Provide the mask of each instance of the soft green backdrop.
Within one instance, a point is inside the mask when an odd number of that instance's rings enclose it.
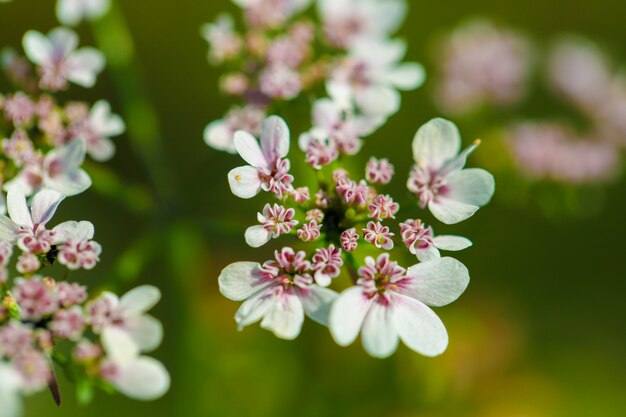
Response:
[[[626,326],[625,291],[626,183],[622,180],[602,192],[602,207],[586,217],[544,216],[535,204],[514,204],[500,196],[471,220],[448,230],[471,238],[476,246],[458,256],[471,270],[472,282],[465,296],[451,306],[438,311],[449,329],[451,344],[447,353],[436,359],[423,358],[402,347],[393,358],[381,361],[367,357],[358,344],[346,349],[337,347],[324,329],[308,321],[299,340],[285,343],[255,326],[237,333],[232,317],[238,305],[219,296],[216,279],[222,267],[235,260],[265,260],[271,249],[256,251],[245,248],[242,235],[246,225],[253,223],[260,201],[240,201],[230,194],[224,174],[240,160],[207,148],[201,139],[204,126],[224,113],[229,104],[217,91],[218,72],[206,63],[207,44],[199,37],[199,25],[234,7],[228,0],[126,0],[117,2],[135,40],[135,61],[147,99],[153,104],[160,137],[140,129],[150,126],[149,109],[137,115],[133,134],[116,139],[120,151],[109,165],[129,184],[155,185],[156,206],[146,211],[133,201],[134,215],[124,203],[92,191],[64,202],[58,217],[92,220],[104,249],[101,265],[93,272],[78,276],[94,287],[113,277],[120,292],[140,283],[152,283],[163,289],[164,299],[153,313],[164,322],[167,339],[155,355],[171,370],[173,384],[170,394],[155,403],[141,403],[100,393],[88,409],[75,406],[71,386],[61,381],[66,403],[56,411],[47,392],[27,400],[27,417],[58,416],[257,416],[572,417],[620,417],[626,415]],[[603,43],[626,63],[625,3],[619,0],[515,1],[480,0],[469,2],[443,0],[436,2],[411,2],[411,11],[401,35],[409,41],[409,58],[428,63],[432,37],[471,16],[488,16],[523,29],[540,41],[565,31],[584,34]],[[403,110],[367,142],[361,157],[373,155],[391,157],[399,173],[394,186],[400,190],[411,161],[406,157],[415,128],[437,114],[430,101],[428,87],[405,95]],[[0,7],[0,46],[17,46],[26,29],[47,31],[55,25],[52,0],[16,0]],[[94,99],[105,97],[120,111],[125,97],[110,73],[105,73],[95,90],[72,89],[68,97]],[[78,29],[85,43],[94,44],[92,28],[85,24]],[[482,134],[460,123],[467,140]],[[130,145],[143,136],[143,145]]]

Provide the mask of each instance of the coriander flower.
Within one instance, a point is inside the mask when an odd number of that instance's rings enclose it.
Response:
[[[57,17],[61,23],[71,26],[74,26],[84,20],[95,20],[107,13],[110,7],[111,0],[57,0],[56,11]]]
[[[311,263],[305,259],[306,255],[303,251],[297,253],[290,247],[275,252],[275,261],[267,261],[262,265],[252,262],[238,262],[230,265],[224,269],[218,279],[221,293],[226,297],[234,301],[244,301],[235,316],[239,329],[262,320],[261,327],[273,332],[277,337],[290,340],[296,338],[299,334],[306,314],[311,319],[326,326],[328,319],[328,311],[337,294],[316,284],[312,275],[313,271]]]
[[[439,318],[428,306],[444,306],[454,301],[463,293],[469,282],[468,270],[459,262],[451,258],[443,258],[415,265],[407,270],[389,259],[389,254],[383,253],[376,259],[367,256],[365,266],[360,268],[357,286],[345,290],[332,306],[329,319],[329,326],[333,337],[339,345],[346,346],[352,343],[361,332],[363,347],[372,356],[382,358],[390,356],[396,350],[399,338],[411,349],[426,356],[437,356],[444,352],[448,343],[447,331]]]
[[[279,198],[293,190],[293,177],[289,174],[290,164],[289,159],[284,159],[288,153],[290,144],[289,130],[284,120],[276,116],[270,116],[263,124],[261,131],[260,147],[258,142],[249,132],[239,131],[235,134],[235,146],[239,154],[249,165],[233,169],[227,174],[232,193],[241,198],[248,199],[257,195],[261,190],[273,192]]]
[[[40,83],[41,88],[53,91],[64,90],[70,81],[78,85],[89,88],[95,85],[97,74],[101,72],[105,64],[105,58],[101,52],[93,48],[82,48],[77,50],[78,38],[76,33],[66,28],[60,27],[53,30],[46,36],[39,32],[31,30],[24,35],[23,42],[24,51],[31,62],[38,66],[41,78]]]
[[[419,220],[410,219],[400,224],[402,240],[411,253],[417,256],[419,262],[425,262],[432,259],[440,258],[439,250],[458,251],[465,249],[471,246],[472,242],[464,237],[449,235],[434,236],[433,227],[427,227],[424,223]]]
[[[87,154],[96,161],[102,162],[111,159],[115,152],[115,146],[110,138],[123,134],[126,128],[124,122],[120,116],[112,113],[110,105],[106,100],[100,100],[94,104],[89,113],[88,118],[74,126],[73,131],[74,136],[85,141]]]
[[[464,169],[467,158],[480,142],[475,143],[460,154],[461,139],[457,127],[451,122],[437,117],[424,125],[418,130],[413,142],[413,156],[416,163],[413,167],[407,185],[408,189],[418,197],[420,207],[427,207],[436,218],[446,224],[453,224],[458,223],[470,217],[481,207],[489,202],[495,190],[495,182],[493,176],[485,170],[476,168]]]

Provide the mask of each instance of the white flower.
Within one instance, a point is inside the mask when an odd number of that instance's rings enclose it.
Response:
[[[22,250],[43,253],[47,252],[53,241],[54,232],[47,231],[45,227],[47,223],[53,216],[58,206],[63,199],[63,195],[55,191],[46,189],[39,192],[32,198],[31,208],[28,207],[25,195],[19,188],[11,188],[7,196],[7,209],[9,217],[0,214],[0,240],[13,243],[17,241]],[[43,248],[38,250],[35,248]]]
[[[22,378],[18,371],[11,365],[0,361],[0,417],[17,417],[21,415],[22,405],[21,393],[22,391]]]
[[[332,44],[342,47],[349,46],[360,39],[366,38],[383,39],[395,32],[405,18],[407,9],[405,0],[318,0],[318,9],[324,23],[324,30],[327,37]]]
[[[493,176],[485,170],[476,168],[464,169],[468,155],[478,146],[479,142],[475,142],[472,146],[460,153],[461,139],[457,128],[452,122],[438,118],[430,121],[419,129],[413,141],[413,155],[416,163],[413,168],[407,184],[409,190],[417,195],[422,208],[427,206],[433,215],[439,220],[447,224],[454,224],[462,221],[470,217],[481,207],[489,202],[495,190],[495,182]]]
[[[284,120],[276,116],[270,116],[263,124],[261,131],[260,147],[258,141],[250,133],[243,131],[236,132],[234,141],[237,152],[249,165],[236,168],[229,172],[228,177],[231,190],[236,196],[247,199],[256,196],[261,190],[274,192],[278,198],[291,191],[293,178],[289,173],[290,164],[288,159],[283,159],[288,154],[290,145],[289,130]]]
[[[121,297],[109,292],[105,292],[96,300],[89,304],[88,311],[94,331],[100,332],[110,328],[117,328],[126,333],[134,342],[141,351],[152,351],[160,345],[163,337],[163,331],[161,323],[157,319],[145,313],[160,301],[161,293],[156,287],[144,285],[130,291]]]
[[[103,367],[103,376],[123,394],[138,400],[153,400],[162,396],[170,389],[170,378],[169,374],[161,362],[149,357],[140,355],[140,348],[127,333],[116,327],[109,327],[103,331],[101,339],[107,358]]]
[[[112,113],[110,105],[106,100],[100,100],[93,105],[91,110],[84,130],[81,134],[86,143],[86,151],[95,161],[105,161],[110,159],[115,153],[115,146],[110,138],[123,134],[126,128],[123,119],[118,115]]]
[[[226,297],[234,301],[244,301],[234,317],[240,329],[261,320],[261,327],[271,331],[279,338],[290,340],[295,338],[299,335],[305,315],[322,325],[327,325],[329,308],[337,295],[334,291],[316,285],[310,273],[310,263],[303,260],[304,252],[295,253],[287,248],[276,254],[278,260],[283,258],[283,262],[266,262],[263,266],[253,262],[238,262],[230,265],[223,270],[219,278],[220,292]],[[287,273],[284,268],[288,264],[293,267],[292,274]]]
[[[93,48],[83,48],[76,50],[78,43],[78,37],[76,33],[69,29],[61,27],[53,30],[46,36],[39,32],[31,30],[24,35],[23,42],[24,51],[29,59],[35,64],[39,66],[42,88],[53,90],[60,90],[66,88],[68,80],[83,87],[89,88],[95,85],[97,75],[104,68],[105,58],[101,52]]]
[[[398,90],[412,90],[417,88],[425,81],[425,72],[422,66],[416,63],[401,63],[406,51],[406,44],[400,40],[386,41],[381,40],[361,39],[351,47],[348,57],[339,64],[332,72],[328,87],[329,90],[347,89],[359,109],[368,116],[381,117],[387,117],[397,112],[400,106],[401,98]]]
[[[448,343],[447,331],[439,318],[428,306],[444,306],[454,301],[463,293],[469,282],[469,274],[464,265],[452,258],[442,258],[413,266],[406,270],[390,260],[386,253],[379,256],[377,261],[370,257],[366,258],[366,265],[359,270],[360,279],[357,286],[347,289],[340,295],[331,308],[329,320],[329,326],[334,339],[340,346],[347,346],[355,340],[360,332],[365,350],[372,356],[382,358],[390,356],[396,349],[400,338],[410,349],[427,356],[435,356],[444,352]]]
[[[56,13],[60,22],[66,25],[75,26],[83,20],[94,20],[99,18],[108,12],[111,2],[110,0],[57,0]]]

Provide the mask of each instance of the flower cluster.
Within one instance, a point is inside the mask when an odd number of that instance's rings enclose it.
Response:
[[[586,121],[588,128],[581,132],[575,124],[560,120],[509,122],[502,128],[508,149],[518,169],[531,179],[547,179],[555,182],[577,185],[585,183],[603,183],[615,178],[621,164],[619,150],[626,142],[626,79],[599,47],[587,40],[571,36],[558,39],[547,48],[532,43],[530,39],[511,29],[480,20],[463,24],[446,37],[441,45],[439,80],[436,100],[443,111],[449,114],[483,117],[489,113],[476,111],[488,106],[499,108],[524,105],[533,92],[531,81],[537,71],[546,82],[547,92],[577,110]]]
[[[307,161],[317,169],[332,163],[342,155],[354,155],[360,150],[362,138],[371,134],[400,108],[400,90],[411,90],[420,86],[424,79],[424,69],[417,63],[402,63],[407,48],[403,41],[390,38],[404,18],[406,10],[404,0],[381,1],[377,0],[317,0],[317,19],[310,19],[305,12],[311,5],[311,0],[233,0],[243,9],[246,31],[242,35],[235,30],[233,17],[224,14],[213,23],[203,26],[202,35],[210,43],[209,60],[212,64],[227,66],[230,70],[222,77],[221,88],[223,92],[238,99],[239,104],[231,109],[224,118],[210,123],[205,130],[205,142],[215,149],[236,153],[235,132],[242,130],[258,137],[262,122],[268,114],[276,113],[283,103],[315,101],[312,111],[313,127],[301,135],[299,145],[307,155]]]
[[[78,399],[88,400],[95,386],[143,400],[158,398],[169,389],[169,375],[161,363],[143,354],[159,347],[163,333],[161,325],[155,318],[146,314],[160,299],[160,290],[150,286],[139,287],[120,297],[110,292],[91,293],[86,286],[68,279],[70,271],[94,269],[100,259],[102,248],[94,239],[94,225],[88,221],[67,221],[51,226],[53,216],[64,198],[82,193],[91,186],[91,178],[83,168],[86,156],[100,162],[110,159],[116,151],[111,138],[124,132],[125,124],[104,99],[92,104],[78,101],[60,101],[55,94],[67,90],[72,84],[87,88],[93,87],[105,64],[104,54],[93,48],[80,46],[76,32],[61,26],[46,35],[31,29],[22,37],[25,57],[12,50],[2,55],[2,67],[17,90],[0,96],[0,274],[0,416],[15,417],[20,415],[22,397],[49,389],[58,405],[62,397],[55,376],[60,369],[66,372],[77,385]],[[76,24],[85,18],[94,19],[104,14],[110,5],[109,0],[59,0],[56,11],[63,24]]]
[[[228,175],[231,191],[241,198],[251,198],[263,191],[270,192],[278,201],[266,205],[257,218],[258,224],[249,227],[245,233],[246,242],[254,248],[287,235],[312,249],[308,252],[287,246],[275,251],[275,259],[264,263],[238,262],[225,268],[219,278],[221,293],[234,301],[244,301],[235,317],[239,328],[260,321],[262,327],[285,339],[294,339],[300,332],[305,316],[329,327],[334,340],[342,346],[352,343],[360,332],[367,352],[376,357],[385,357],[394,353],[399,339],[416,352],[431,356],[441,354],[447,346],[447,334],[444,326],[429,306],[444,306],[459,297],[469,283],[469,273],[462,263],[450,257],[441,257],[440,250],[457,251],[471,246],[469,239],[448,235],[436,236],[432,228],[419,219],[410,218],[397,223],[401,207],[391,196],[377,190],[391,181],[395,170],[389,160],[372,158],[367,163],[364,179],[353,179],[345,169],[327,167],[318,171],[316,187],[294,187],[294,178],[289,172],[290,132],[284,120],[273,115],[262,124],[260,142],[248,132],[237,131],[234,141],[235,149],[249,165],[233,169]],[[461,139],[455,124],[442,119],[433,119],[420,128],[413,141],[414,165],[409,175],[406,188],[415,195],[415,206],[426,208],[439,220],[447,224],[455,224],[470,217],[490,200],[494,190],[494,178],[484,170],[475,168],[465,169],[466,159],[477,146],[478,142],[461,152]],[[391,258],[395,247],[404,245],[419,263],[406,269]],[[328,288],[342,276],[351,278],[353,286],[340,294]],[[370,256],[371,252],[380,252],[377,257]]]

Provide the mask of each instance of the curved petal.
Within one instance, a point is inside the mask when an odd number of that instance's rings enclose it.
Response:
[[[58,0],[56,6],[56,14],[58,19],[61,23],[65,25],[74,26],[80,22],[82,18],[82,11],[80,5],[77,4],[75,0]]]
[[[23,380],[19,372],[14,367],[3,362],[0,362],[0,417],[17,417],[21,415],[22,405],[21,393],[23,384]]]
[[[96,82],[97,76],[104,68],[105,64],[105,58],[103,54],[94,48],[83,48],[69,55],[67,60],[68,74],[68,79],[76,84],[86,88],[89,88],[94,86]]]
[[[265,315],[261,323],[261,327],[265,329],[273,332],[275,336],[287,340],[293,340],[299,335],[304,321],[304,311],[302,303],[296,295],[291,293],[283,292],[284,293],[276,297],[275,301]]]
[[[481,207],[487,204],[491,199],[495,191],[495,181],[493,175],[482,169],[472,168],[454,172],[446,178],[448,186],[448,190],[446,197],[463,203]]]
[[[413,141],[412,147],[414,159],[418,165],[429,168],[436,171],[443,166],[445,162],[455,157],[460,150],[461,140],[460,134],[455,124],[447,120],[440,118],[436,118],[431,120],[419,128]]]
[[[260,225],[256,225],[248,228],[245,233],[245,238],[246,242],[249,246],[254,248],[258,248],[268,243],[271,239],[272,235],[264,226]]]
[[[386,74],[385,80],[400,90],[406,90],[406,91],[415,89],[421,86],[424,82],[426,78],[426,73],[424,67],[417,63],[405,63],[393,69]]]
[[[358,335],[366,315],[372,303],[372,299],[366,296],[360,287],[352,287],[341,293],[331,308],[329,318],[329,326],[332,336],[336,343],[342,346],[346,346],[354,342]]]
[[[20,187],[10,187],[7,194],[7,209],[10,219],[19,226],[29,227],[33,228],[33,223],[30,212],[27,205],[26,198]]]
[[[231,130],[227,126],[225,122],[221,119],[219,119],[208,124],[205,129],[203,134],[205,143],[209,146],[215,149],[228,152],[232,154],[237,153],[234,143],[234,136]]]
[[[0,215],[0,242],[14,242],[17,236],[17,233],[20,229],[18,225],[5,215]]]
[[[369,116],[389,116],[399,111],[401,99],[400,95],[395,89],[384,86],[374,86],[376,85],[360,89],[355,92],[355,100],[361,111]]]
[[[246,300],[237,311],[235,315],[235,319],[238,329],[241,330],[246,326],[255,323],[263,318],[267,313],[276,301],[276,294],[269,288],[266,290],[261,290]]]
[[[417,300],[397,293],[394,297],[394,308],[392,317],[396,331],[403,343],[416,352],[426,356],[436,356],[441,354],[446,350],[448,342],[448,336],[445,327],[439,318],[429,307]]]
[[[94,104],[90,112],[90,121],[94,129],[97,133],[106,137],[111,137],[121,135],[125,130],[125,124],[122,118],[116,114],[112,114],[110,104],[105,100],[100,100]]]
[[[87,145],[87,152],[92,159],[99,162],[103,162],[107,161],[111,159],[115,153],[116,147],[114,143],[111,139],[104,137],[94,140],[90,141]]]
[[[268,163],[257,140],[252,135],[247,132],[241,130],[234,133],[234,144],[236,149],[239,154],[247,163],[256,168],[268,168]]]
[[[435,200],[432,201],[427,205],[432,214],[439,220],[446,224],[455,224],[465,220],[473,216],[480,207],[474,205],[468,204],[442,197],[439,197]]]
[[[327,130],[332,130],[341,120],[341,109],[332,99],[325,98],[315,101],[312,112],[313,114],[313,120],[314,126],[317,126]]]
[[[31,62],[38,65],[42,65],[52,58],[52,46],[46,36],[39,32],[30,29],[24,36],[22,41],[24,52]]]
[[[163,337],[163,328],[161,323],[154,317],[147,315],[141,315],[128,318],[124,321],[124,328],[142,352],[148,352],[157,348],[161,344]]]
[[[74,140],[61,147],[50,151],[46,156],[44,163],[46,169],[49,173],[50,176],[54,176],[56,172],[60,170],[65,172],[77,169],[83,164],[86,153],[86,143],[82,140]]]
[[[66,221],[54,227],[53,231],[55,235],[55,244],[66,242],[68,239],[72,238],[81,241],[93,239],[95,230],[93,224],[87,221],[82,221],[78,222],[74,221]]]
[[[48,189],[43,189],[33,196],[31,204],[32,222],[35,224],[45,225],[53,216],[64,197],[62,194],[56,191]]]
[[[257,195],[261,190],[261,181],[259,177],[259,173],[257,169],[251,166],[243,166],[234,169],[229,172],[228,177],[229,184],[232,192],[235,196],[245,199],[250,199]]]
[[[281,118],[277,116],[270,116],[263,123],[261,131],[261,148],[265,157],[265,159],[268,163],[272,163],[278,159],[287,156],[290,146],[290,134],[289,129],[285,121]]]
[[[453,251],[460,251],[472,246],[472,242],[468,239],[463,237],[451,235],[442,235],[434,238],[433,240],[436,247],[442,250]]]
[[[162,396],[169,390],[170,384],[170,376],[163,364],[155,359],[147,357],[140,357],[130,362],[118,365],[118,373],[113,382],[117,389],[126,396],[139,400],[153,400]]]
[[[407,275],[412,278],[410,286],[402,290],[403,294],[416,299],[428,305],[440,307],[448,304],[459,298],[462,293],[466,290],[470,279],[468,270],[462,263],[455,259],[448,257],[418,264],[408,268]]]
[[[79,39],[77,33],[70,29],[63,27],[57,27],[49,32],[48,37],[52,46],[54,55],[59,55],[66,57],[76,49],[79,43]]]
[[[363,324],[362,335],[362,343],[365,350],[372,356],[378,358],[385,358],[394,353],[397,348],[398,342],[398,335],[394,326],[393,319],[393,307],[390,305],[384,305],[375,301],[371,306]]]
[[[268,286],[270,282],[261,278],[260,271],[260,264],[253,262],[238,262],[230,265],[223,269],[218,279],[221,294],[227,298],[234,301],[242,301],[250,297],[264,288]]]
[[[161,293],[159,289],[150,285],[144,285],[131,290],[124,295],[120,299],[119,309],[123,311],[126,316],[142,314],[148,311],[156,305],[161,298]]]
[[[120,328],[116,327],[107,327],[102,331],[101,338],[101,342],[105,352],[110,359],[119,364],[122,363],[130,362],[137,358],[140,352],[138,347],[127,332]]]
[[[91,179],[87,172],[81,169],[78,169],[66,172],[52,177],[50,176],[45,176],[44,182],[45,186],[58,192],[65,196],[73,196],[82,193],[91,187],[92,183]]]
[[[334,301],[337,299],[338,295],[335,291],[314,285],[304,290],[298,290],[298,295],[302,303],[306,315],[313,320],[322,325],[328,326],[330,309]]]

